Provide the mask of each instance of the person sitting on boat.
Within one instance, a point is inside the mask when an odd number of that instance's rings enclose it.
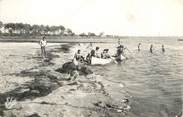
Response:
[[[105,48],[101,54],[101,58],[105,58],[106,51]]]
[[[99,47],[96,47],[95,51],[93,48],[91,51],[89,54],[90,54],[90,57],[94,57],[101,58],[99,50]]]
[[[94,57],[95,57],[95,50],[93,48],[90,53],[88,53],[86,57],[86,61],[87,63],[91,63],[91,58]]]
[[[104,49],[102,53],[101,54],[101,58],[105,59],[110,58],[109,52],[108,54],[109,49]]]
[[[101,55],[99,51],[99,47],[96,47],[95,52],[95,57],[100,58],[101,58]]]
[[[91,63],[91,58],[94,57],[101,58],[99,51],[99,47],[96,47],[95,51],[93,48],[91,51],[86,57],[86,61],[89,63]]]
[[[84,60],[84,58],[81,54],[81,50],[79,50],[75,53],[74,58],[78,61],[83,62]]]

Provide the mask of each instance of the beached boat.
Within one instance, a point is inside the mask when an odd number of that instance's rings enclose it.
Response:
[[[122,56],[108,58],[108,59],[99,58],[93,57],[91,59],[91,65],[103,65],[108,64],[112,62],[120,62],[126,59],[126,57],[125,57],[121,55]]]
[[[100,58],[92,57],[91,60],[91,65],[104,65],[112,62],[113,60],[111,58],[107,59]]]

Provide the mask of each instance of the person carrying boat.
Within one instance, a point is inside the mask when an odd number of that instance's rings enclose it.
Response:
[[[84,58],[81,54],[81,50],[79,50],[75,53],[74,57],[77,61],[82,62],[84,61]]]
[[[105,59],[110,58],[109,52],[108,54],[109,49],[104,49],[102,53],[101,54],[101,58]]]

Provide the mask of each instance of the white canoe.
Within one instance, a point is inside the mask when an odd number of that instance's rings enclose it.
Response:
[[[107,59],[98,58],[94,57],[92,57],[91,60],[91,65],[104,65],[112,62],[113,60],[111,58]]]
[[[116,62],[114,63],[122,61],[126,59],[126,56],[125,58],[122,54],[121,56],[115,57],[113,57],[106,59],[94,57],[91,58],[91,65],[103,65],[108,64],[112,62]]]

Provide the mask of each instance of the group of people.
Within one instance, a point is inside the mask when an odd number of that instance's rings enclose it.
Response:
[[[107,59],[112,57],[110,54],[109,53],[109,49],[103,49],[102,53],[101,51],[100,53],[100,49],[101,48],[97,47],[96,48],[91,50],[87,55],[85,58],[81,53],[81,50],[77,50],[77,51],[74,56],[74,58],[75,60],[83,62],[84,61],[88,63],[91,63],[91,58],[94,57],[98,58]],[[126,49],[123,45],[119,45],[117,48],[116,54],[113,56],[114,57],[118,58],[118,57],[122,55],[122,56],[126,56],[124,54],[124,50],[127,49],[127,47]]]
[[[100,48],[99,47],[95,47],[97,48],[91,50],[87,55],[85,58],[81,53],[81,50],[77,50],[77,51],[74,56],[74,59],[78,60],[76,61],[85,62],[83,61],[90,63],[91,62],[91,58],[93,57],[106,59],[111,57],[109,53],[109,49],[104,49],[102,53],[99,52]]]
[[[93,57],[102,58],[104,59],[111,58],[111,55],[109,53],[109,49],[104,49],[101,54],[99,50],[101,49],[99,47],[95,47],[97,48],[91,50],[89,54],[88,52],[88,54],[85,58],[81,53],[81,50],[79,50],[75,53],[74,58],[75,59],[78,61],[82,61],[91,62],[91,58]],[[43,58],[46,58],[46,52],[45,48],[47,44],[46,38],[45,36],[40,40],[41,54]],[[126,56],[124,54],[124,50],[128,49],[119,43],[121,42],[118,40],[119,47],[118,45],[116,55],[113,56],[118,57],[122,55],[122,56]],[[150,53],[153,53],[154,48],[152,43],[150,46],[149,52],[150,50]],[[139,43],[138,46],[138,48],[137,48],[140,53],[141,50],[141,45],[143,44]],[[165,50],[164,45],[163,44],[161,48],[161,49],[164,54]],[[90,46],[92,46],[92,43],[90,43]]]
[[[152,43],[150,46],[149,52],[150,50],[150,53],[153,53],[154,48]],[[161,49],[164,54],[165,50],[165,49],[163,44],[162,43]],[[141,47],[141,43],[139,43],[138,46],[138,50],[140,53]]]

